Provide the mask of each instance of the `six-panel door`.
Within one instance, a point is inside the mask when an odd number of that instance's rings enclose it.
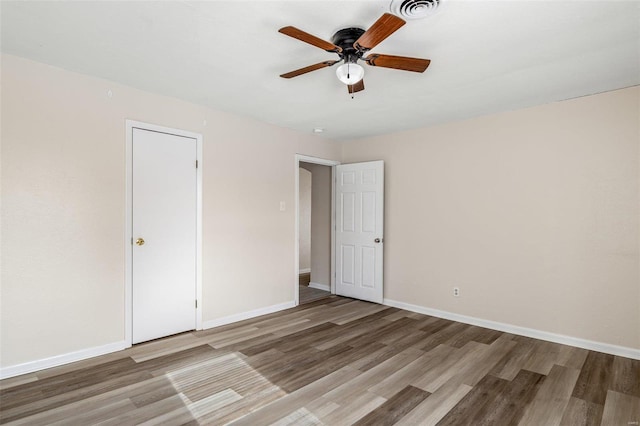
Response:
[[[383,302],[383,223],[384,167],[383,161],[338,165],[336,169],[336,294],[379,303]]]

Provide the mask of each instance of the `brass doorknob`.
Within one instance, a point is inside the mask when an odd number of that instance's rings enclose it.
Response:
[[[136,245],[141,246],[145,244],[145,242],[143,238],[138,238],[135,243]]]

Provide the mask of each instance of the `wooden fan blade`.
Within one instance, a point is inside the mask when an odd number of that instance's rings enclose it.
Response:
[[[364,83],[363,79],[358,82],[352,85],[348,85],[348,92],[351,94],[364,90]]]
[[[338,53],[342,52],[342,48],[303,31],[291,26],[280,28],[279,32],[312,45],[320,48],[329,52],[334,52]]]
[[[368,65],[373,66],[383,67],[409,71],[423,73],[430,64],[430,60],[426,59],[379,54],[373,54],[363,59]]]
[[[290,78],[294,77],[313,71],[334,65],[336,63],[340,61],[336,60],[334,61],[326,61],[312,65],[280,75],[280,77],[285,78]]]
[[[360,51],[365,51],[370,50],[392,34],[406,23],[403,19],[389,13],[385,13],[363,34],[359,38],[354,44],[355,48]]]

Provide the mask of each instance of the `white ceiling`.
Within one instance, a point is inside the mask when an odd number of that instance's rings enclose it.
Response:
[[[326,129],[322,136],[337,140],[348,140],[531,106],[640,84],[640,1],[529,1],[445,0],[439,12],[427,19],[410,21],[371,52],[428,58],[433,62],[424,74],[365,66],[365,89],[352,99],[335,75],[335,66],[286,80],[278,75],[337,56],[276,32],[280,27],[292,25],[328,41],[336,30],[352,26],[368,27],[382,14],[389,11],[390,0],[346,1],[173,1],[165,2],[101,1],[13,2],[1,1],[1,48],[4,52],[238,114],[308,133],[318,126]]]

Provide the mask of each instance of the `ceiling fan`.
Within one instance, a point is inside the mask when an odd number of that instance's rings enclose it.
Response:
[[[430,60],[426,59],[380,54],[364,55],[392,34],[406,23],[403,19],[389,13],[385,13],[367,30],[359,28],[345,28],[338,31],[333,35],[330,42],[321,39],[292,26],[282,27],[279,32],[330,52],[338,54],[339,60],[328,60],[280,75],[280,77],[287,79],[343,62],[336,70],[337,78],[348,86],[348,92],[352,94],[364,90],[364,69],[357,61],[363,61],[368,65],[423,73],[430,64]]]

